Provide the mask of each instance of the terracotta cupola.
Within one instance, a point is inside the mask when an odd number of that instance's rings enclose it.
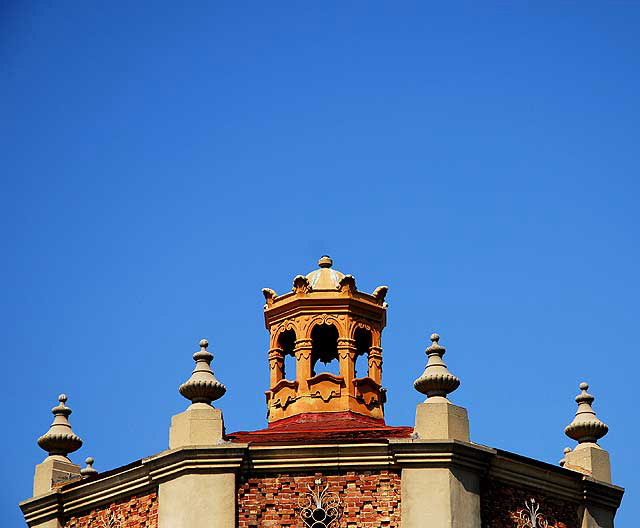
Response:
[[[270,386],[266,394],[269,423],[305,413],[325,413],[348,412],[382,420],[385,391],[381,386],[382,364],[381,334],[386,322],[386,286],[380,286],[371,294],[358,291],[353,276],[344,274],[332,268],[332,259],[324,255],[318,262],[319,268],[304,276],[300,274],[294,278],[292,292],[281,295],[270,289],[262,289],[266,299],[265,322],[270,335],[269,359],[270,375]],[[356,372],[356,361],[359,356],[367,356],[367,372]],[[333,361],[339,363],[339,374],[325,373],[323,366]],[[295,357],[295,372],[285,371],[285,356]]]

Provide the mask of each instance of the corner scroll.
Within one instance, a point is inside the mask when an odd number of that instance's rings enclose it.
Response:
[[[277,296],[277,294],[273,289],[269,288],[263,288],[262,291],[266,301],[266,306],[269,307],[273,305]]]
[[[297,294],[306,294],[311,292],[312,288],[308,278],[302,275],[297,275],[293,281],[293,286],[292,290]]]

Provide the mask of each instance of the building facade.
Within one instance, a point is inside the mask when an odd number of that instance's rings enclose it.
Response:
[[[471,442],[467,411],[448,399],[461,382],[449,371],[443,359],[445,351],[437,334],[432,334],[425,371],[413,384],[427,399],[416,407],[416,422],[410,426],[389,426],[384,419],[386,392],[382,384],[383,360],[382,335],[387,319],[386,286],[377,287],[371,294],[357,290],[355,278],[333,269],[331,258],[324,256],[314,272],[294,277],[292,290],[282,295],[266,287],[264,312],[269,338],[268,358],[269,386],[265,392],[268,422],[263,430],[226,433],[221,410],[211,405],[227,391],[213,374],[207,340],[203,340],[193,358],[197,364],[190,378],[178,390],[191,404],[171,421],[168,450],[98,474],[90,458],[82,469],[67,457],[83,444],[71,428],[66,396],[61,394],[50,430],[37,440],[48,456],[35,469],[33,496],[20,504],[28,526],[42,528],[240,528],[274,527],[325,528],[611,528],[624,491],[611,483],[609,456],[596,442],[607,433],[607,426],[596,417],[587,384],[581,384],[576,415],[564,432],[578,443],[556,466]],[[327,372],[326,364],[338,364],[338,372]]]

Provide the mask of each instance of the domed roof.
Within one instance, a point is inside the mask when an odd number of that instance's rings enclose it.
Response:
[[[306,275],[310,285],[313,290],[335,290],[339,289],[340,281],[345,275],[339,271],[331,268],[333,263],[332,259],[328,256],[325,255],[320,258],[318,262],[319,269],[313,271]]]

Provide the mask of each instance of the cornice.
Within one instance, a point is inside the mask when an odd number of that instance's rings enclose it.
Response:
[[[496,451],[490,448],[476,444],[455,440],[442,441],[432,440],[403,439],[390,440],[390,445],[393,451],[395,460],[400,467],[415,468],[460,468],[469,470],[479,473],[484,473]]]
[[[596,480],[577,471],[560,467],[544,462],[501,450],[496,450],[496,455],[491,461],[487,475],[491,478],[509,485],[534,489],[544,494],[580,503],[586,502],[603,506],[610,509],[616,509],[620,504],[624,492],[623,488],[604,482]]]
[[[31,499],[25,500],[19,504],[24,516],[25,520],[29,526],[44,523],[44,522],[58,517],[61,511],[61,497],[59,492],[55,490]]]
[[[65,516],[66,517],[103,506],[128,496],[145,493],[155,489],[159,483],[172,479],[184,474],[199,473],[236,472],[242,466],[247,449],[246,444],[225,444],[225,445],[206,447],[187,447],[165,451],[153,456],[90,478],[76,481],[43,495],[23,501],[20,505],[27,523],[36,524],[48,519]]]
[[[329,444],[286,446],[250,446],[245,467],[246,471],[272,472],[293,471],[307,471],[311,468],[320,468],[333,470],[361,468],[378,469],[394,467],[395,463],[386,440],[378,442],[368,442],[344,444]]]
[[[35,525],[50,519],[73,516],[106,505],[125,497],[146,493],[156,489],[159,484],[186,474],[231,472],[236,473],[264,473],[323,470],[452,468],[467,470],[509,485],[533,489],[545,494],[584,504],[595,504],[612,510],[619,506],[624,490],[620,487],[597,481],[578,472],[481,445],[459,441],[441,441],[410,439],[386,439],[353,443],[331,443],[308,445],[250,445],[237,443],[206,447],[186,447],[162,452],[158,454],[92,477],[73,482],[40,496],[23,501],[20,505],[28,525]]]
[[[331,296],[315,296],[311,294],[300,296],[292,293],[281,297],[273,305],[266,308],[264,312],[266,328],[269,330],[269,326],[300,314],[302,311],[304,315],[321,314],[327,312],[334,314],[356,314],[375,321],[381,321],[383,329],[386,322],[386,308],[367,298],[343,295],[338,292],[330,292]],[[286,300],[280,304],[280,299]]]

